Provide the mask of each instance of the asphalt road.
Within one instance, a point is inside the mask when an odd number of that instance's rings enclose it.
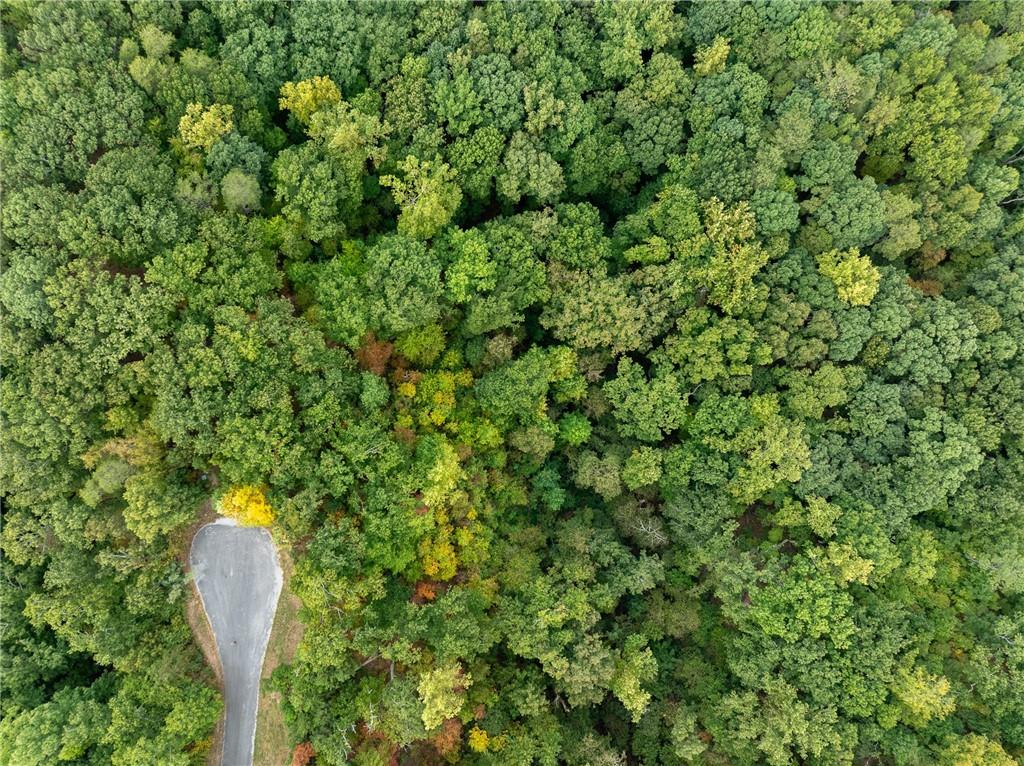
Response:
[[[226,715],[221,766],[252,766],[253,753],[262,664],[282,583],[282,576],[271,537],[265,529],[237,527],[223,520],[202,527],[196,534],[191,545],[190,565],[205,609],[214,633],[223,674]]]

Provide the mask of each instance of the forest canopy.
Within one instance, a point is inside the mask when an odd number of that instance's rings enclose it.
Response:
[[[293,661],[275,670],[295,764],[380,766],[455,763],[506,766],[835,766],[1014,766],[1024,755],[1024,3],[1014,2],[539,2],[5,1],[2,7],[0,162],[2,166],[2,523],[0,765],[202,766],[223,704],[186,621],[188,534],[211,507],[270,530],[291,553],[304,633]]]

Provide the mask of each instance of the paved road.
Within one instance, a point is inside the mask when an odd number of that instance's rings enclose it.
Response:
[[[281,572],[271,537],[265,529],[233,526],[223,520],[203,527],[196,533],[191,546],[190,563],[201,598],[214,632],[223,673],[226,713],[221,766],[252,766],[261,670],[282,582]]]

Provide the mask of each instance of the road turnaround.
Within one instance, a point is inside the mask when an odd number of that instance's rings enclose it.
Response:
[[[201,527],[193,539],[190,552],[190,566],[205,611],[213,632],[223,674],[224,696],[226,712],[220,766],[252,766],[253,754],[262,665],[282,585],[282,574],[274,544],[267,529],[241,527],[226,518]]]

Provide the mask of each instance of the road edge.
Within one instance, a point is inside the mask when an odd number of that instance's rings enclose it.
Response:
[[[199,530],[217,518],[211,498],[208,498],[199,505],[195,519],[191,524],[174,532],[174,544],[175,556],[189,582],[187,594],[182,606],[185,619],[193,635],[193,640],[206,664],[212,670],[214,684],[223,701],[224,695],[223,674],[213,632],[192,574],[191,561],[191,543]],[[205,757],[205,766],[220,766],[223,749],[223,712],[210,735],[210,744]]]

